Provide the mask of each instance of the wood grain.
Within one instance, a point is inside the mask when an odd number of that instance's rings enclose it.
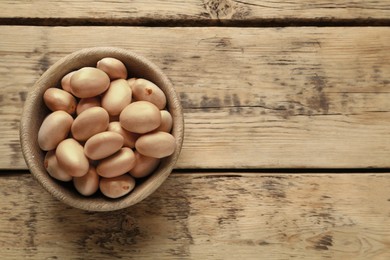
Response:
[[[85,21],[119,22],[130,24],[140,24],[154,21],[169,21],[179,24],[190,22],[209,22],[218,21],[224,23],[243,21],[260,21],[266,19],[276,21],[282,19],[293,20],[306,19],[330,21],[340,19],[370,20],[381,19],[388,19],[390,15],[389,0],[376,1],[372,0],[358,0],[352,1],[348,0],[330,1],[322,0],[312,1],[308,0],[288,1],[281,1],[265,0],[261,1],[251,0],[240,1],[230,0],[197,0],[183,1],[171,0],[167,1],[161,0],[148,1],[147,5],[141,0],[92,1],[88,0],[79,1],[37,0],[28,1],[20,0],[15,1],[3,0],[0,3],[0,18],[12,18],[71,19],[77,19]]]
[[[105,259],[109,258],[154,259],[270,259],[390,259],[390,174],[317,174],[213,173],[197,174],[172,174],[159,190],[146,200],[128,209],[107,213],[95,213],[82,211],[68,207],[52,198],[28,174],[0,176],[0,213],[0,246],[2,259]]]
[[[388,106],[390,97],[390,27],[360,28],[192,28],[88,27],[28,27],[2,26],[0,30],[2,37],[0,44],[0,77],[1,81],[0,98],[0,133],[0,168],[26,168],[21,155],[18,137],[19,118],[26,93],[43,71],[60,58],[71,52],[84,47],[101,46],[115,46],[129,49],[144,55],[163,69],[172,81],[180,95],[185,114],[185,138],[182,152],[176,168],[315,168],[390,167],[390,111]]]

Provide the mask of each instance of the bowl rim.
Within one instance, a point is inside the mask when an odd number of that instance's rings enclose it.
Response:
[[[69,54],[58,60],[43,73],[28,92],[21,116],[19,132],[22,152],[27,165],[32,175],[44,189],[57,199],[73,207],[90,211],[111,211],[126,208],[141,201],[153,193],[167,179],[178,159],[182,147],[184,136],[184,118],[183,111],[179,96],[169,79],[159,67],[145,57],[134,52],[126,49],[115,47],[93,47],[80,49]],[[118,58],[128,66],[129,62],[137,66],[136,68],[146,69],[146,79],[153,77],[159,84],[155,82],[163,91],[167,99],[167,106],[172,115],[174,124],[171,132],[174,136],[176,141],[176,148],[174,154],[161,160],[160,167],[156,170],[134,190],[124,197],[114,200],[106,198],[85,197],[74,190],[70,190],[52,178],[43,167],[43,160],[38,161],[44,152],[38,147],[36,139],[37,131],[33,131],[43,121],[44,113],[39,113],[43,108],[42,94],[47,88],[52,87],[55,81],[57,86],[61,78],[72,70],[66,69],[72,67],[72,64],[79,62],[83,59],[92,57],[93,60],[98,60],[102,57],[109,57]],[[38,119],[33,120],[36,114]],[[73,70],[77,69],[82,67],[75,68],[73,65]]]

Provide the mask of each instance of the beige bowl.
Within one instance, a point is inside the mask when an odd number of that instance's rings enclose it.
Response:
[[[184,132],[184,125],[182,109],[178,96],[170,81],[158,67],[143,57],[127,50],[110,47],[97,47],[95,48],[83,49],[70,54],[57,62],[44,73],[34,85],[26,99],[21,120],[20,135],[22,150],[25,160],[32,174],[39,183],[53,196],[63,202],[74,207],[86,210],[97,211],[109,211],[116,210],[128,207],[139,202],[147,197],[152,193],[164,182],[171,172],[177,160],[181,150]],[[44,167],[44,157],[45,153],[39,148],[37,141],[37,136],[39,128],[44,118],[49,112],[43,101],[43,94],[47,88],[60,85],[61,78],[69,72],[87,66],[96,66],[97,61],[105,57],[111,57],[119,59],[126,65],[130,76],[145,78],[157,84],[163,91],[167,98],[167,108],[172,115],[173,119],[173,126],[172,133],[176,140],[176,151],[170,156],[162,159],[159,168],[146,179],[137,185],[135,189],[128,195],[118,199],[110,199],[98,194],[91,197],[85,197],[81,195],[75,190],[71,184],[58,182],[49,176]]]

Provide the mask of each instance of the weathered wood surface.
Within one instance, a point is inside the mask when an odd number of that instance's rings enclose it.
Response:
[[[179,24],[184,22],[210,22],[215,21],[226,22],[249,21],[260,21],[264,19],[270,19],[274,22],[281,19],[295,20],[304,19],[322,19],[328,21],[343,19],[361,19],[365,20],[384,19],[390,19],[390,0],[379,1],[373,0],[343,0],[333,1],[319,0],[315,1],[305,0],[292,1],[256,0],[237,1],[231,0],[191,0],[187,1],[167,0],[153,0],[146,3],[140,0],[93,1],[89,0],[78,1],[38,0],[27,1],[23,0],[1,0],[0,5],[0,18],[43,18],[66,19],[82,19],[91,21],[112,22],[120,22],[134,24],[140,24],[154,20],[171,21]]]
[[[252,259],[390,259],[390,174],[288,174],[240,173],[222,174],[212,173],[194,174],[172,174],[159,190],[146,200],[128,209],[109,213],[91,213],[68,207],[52,198],[27,174],[13,174],[0,177],[0,246],[2,259],[105,259],[109,257],[129,259]]]
[[[181,97],[185,113],[185,137],[183,149],[177,168],[298,168],[302,167],[329,168],[390,167],[390,78],[390,27],[364,28],[168,28],[114,27],[26,27],[4,26],[0,28],[0,78],[1,82],[0,95],[0,154],[0,168],[26,168],[20,149],[18,133],[19,118],[26,93],[44,70],[61,57],[80,48],[95,46],[115,46],[130,49],[144,55],[161,67],[172,80]]]

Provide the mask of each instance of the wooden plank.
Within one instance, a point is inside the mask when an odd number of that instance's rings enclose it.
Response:
[[[0,246],[2,259],[105,259],[109,256],[115,258],[154,259],[249,259],[390,259],[390,195],[388,191],[390,184],[390,174],[314,174],[214,173],[194,174],[172,174],[159,190],[146,200],[128,209],[107,213],[95,213],[82,211],[66,206],[50,197],[28,174],[1,176],[0,225]]]
[[[314,2],[309,0],[285,1],[264,0],[260,2],[255,0],[237,1],[232,0],[182,1],[172,0],[168,1],[160,0],[154,0],[146,2],[139,0],[92,1],[88,0],[79,1],[37,0],[28,1],[20,0],[1,0],[0,5],[0,18],[28,18],[81,19],[93,21],[106,21],[138,24],[157,20],[179,22],[196,22],[218,21],[222,22],[237,21],[260,21],[264,19],[287,19],[291,20],[302,19],[310,19],[331,21],[335,19],[362,19],[366,20],[383,19],[388,19],[390,15],[390,0],[358,0],[352,1],[344,0],[334,1],[318,0]]]
[[[177,168],[288,168],[311,167],[318,168],[390,167],[390,110],[388,105],[390,97],[390,27],[360,28],[179,28],[73,27],[24,27],[2,26],[0,30],[2,37],[0,44],[0,76],[1,82],[0,135],[0,168],[25,168],[18,141],[18,131],[19,118],[26,92],[45,69],[61,57],[80,48],[95,46],[115,46],[130,49],[146,56],[162,68],[171,79],[180,94],[185,113],[185,140]]]

